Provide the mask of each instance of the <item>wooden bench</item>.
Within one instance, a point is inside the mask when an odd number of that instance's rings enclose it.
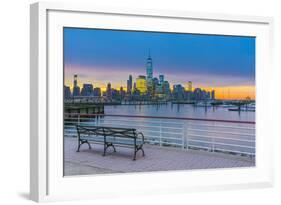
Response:
[[[105,156],[107,148],[109,147],[113,147],[114,151],[115,153],[116,151],[115,145],[122,147],[131,147],[134,149],[134,153],[133,160],[136,160],[136,155],[139,150],[141,149],[143,157],[145,154],[143,148],[144,140],[144,136],[141,132],[137,132],[137,130],[133,128],[122,128],[114,127],[94,126],[87,126],[77,125],[76,128],[77,128],[78,138],[78,147],[77,152],[79,152],[81,144],[87,143],[89,147],[90,150],[91,148],[90,142],[92,143],[103,144],[104,148],[103,152],[103,156]]]

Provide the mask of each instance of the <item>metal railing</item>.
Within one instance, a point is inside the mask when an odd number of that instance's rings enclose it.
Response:
[[[146,143],[154,145],[163,146],[178,147],[183,150],[194,149],[202,149],[214,152],[219,152],[242,155],[244,156],[255,157],[255,122],[224,120],[208,119],[188,118],[168,117],[146,116],[122,115],[88,114],[83,114],[65,113],[64,128],[64,135],[68,137],[76,137],[77,135],[75,127],[76,124],[85,125],[95,125],[116,127],[135,128],[144,134]]]

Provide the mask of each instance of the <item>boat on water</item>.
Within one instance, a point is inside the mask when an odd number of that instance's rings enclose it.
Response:
[[[236,106],[229,104],[223,104],[218,107],[227,108],[235,108]]]
[[[242,111],[255,112],[255,106],[252,106],[248,105],[247,106],[239,107],[231,108],[227,109],[230,111]]]
[[[209,102],[199,102],[193,105],[197,106],[195,107],[212,107],[213,105]]]

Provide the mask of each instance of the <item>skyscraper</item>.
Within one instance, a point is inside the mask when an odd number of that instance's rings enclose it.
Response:
[[[159,75],[159,81],[160,85],[162,85],[164,81],[164,75]]]
[[[106,95],[108,99],[111,99],[112,95],[111,83],[108,83],[107,86],[106,91]]]
[[[131,94],[132,92],[132,75],[129,75],[129,79],[127,81],[127,93]]]
[[[73,97],[81,95],[80,94],[80,87],[78,85],[78,79],[77,81],[78,76],[76,75],[74,75],[74,80],[73,93]]]
[[[150,51],[149,49],[149,53],[146,64],[146,78],[147,86],[148,90],[151,90],[152,88],[153,72],[153,66],[152,59],[150,55]]]
[[[153,68],[152,59],[150,55],[150,51],[149,49],[149,54],[147,60],[146,67],[146,71],[147,77],[148,79],[152,79],[153,77]]]
[[[77,77],[79,76],[75,75],[74,76],[74,87],[77,87]]]

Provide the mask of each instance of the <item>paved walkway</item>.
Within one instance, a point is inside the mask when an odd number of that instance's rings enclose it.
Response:
[[[146,156],[142,157],[141,150],[138,154],[136,162],[132,160],[133,153],[133,149],[121,147],[116,147],[117,152],[115,153],[109,148],[105,157],[102,156],[103,150],[103,146],[101,145],[92,144],[92,149],[88,149],[88,145],[84,143],[81,147],[80,152],[76,152],[77,144],[77,140],[75,139],[65,137],[64,155],[65,153],[64,176],[75,175],[104,174],[109,173],[138,172],[162,171],[175,170],[184,170],[199,169],[220,168],[247,167],[255,166],[254,159],[250,159],[247,157],[235,156],[230,154],[216,153],[212,153],[207,151],[193,150],[184,151],[178,148],[162,147],[144,144],[144,148]]]

